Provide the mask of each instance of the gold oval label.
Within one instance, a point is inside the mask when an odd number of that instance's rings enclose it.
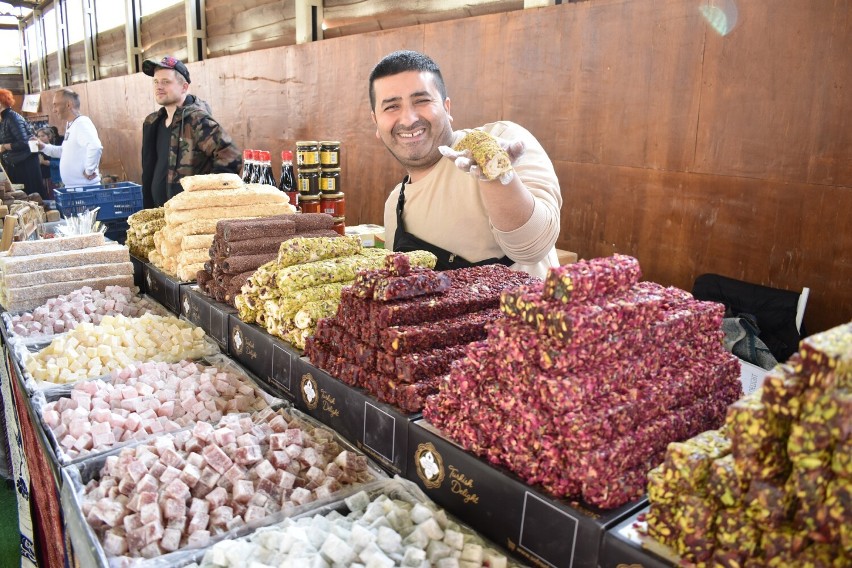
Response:
[[[432,443],[424,443],[418,445],[414,457],[417,473],[427,488],[436,489],[440,487],[445,477],[444,465],[442,457]]]
[[[232,334],[232,338],[231,345],[233,345],[237,353],[237,354],[241,355],[243,352],[244,342],[239,327],[235,326],[234,330]]]
[[[320,399],[317,381],[313,377],[311,373],[306,373],[301,377],[300,387],[303,399],[307,407],[311,410],[316,409]]]

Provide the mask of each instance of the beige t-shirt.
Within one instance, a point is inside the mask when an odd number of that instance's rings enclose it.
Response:
[[[475,178],[457,168],[451,160],[442,158],[425,177],[416,183],[406,184],[403,219],[406,231],[424,240],[473,262],[506,255],[516,262],[511,268],[544,278],[549,267],[558,265],[555,247],[560,228],[560,211],[562,200],[558,181],[552,163],[539,143],[527,130],[512,122],[498,122],[485,125],[479,129],[508,140],[522,139],[527,149],[514,166],[515,171],[534,197],[535,205],[530,219],[522,226],[511,232],[499,231],[491,225]],[[396,226],[396,209],[400,186],[396,186],[386,201],[384,215],[386,247],[392,248]],[[454,132],[454,144],[464,135],[463,131]]]

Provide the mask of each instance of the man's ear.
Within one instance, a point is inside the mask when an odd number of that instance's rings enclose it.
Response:
[[[444,101],[444,107],[450,121],[452,123],[453,119],[451,115],[451,101],[449,97],[446,97]]]
[[[376,116],[374,111],[371,111],[371,117],[375,125],[376,125],[376,129],[375,134],[377,139],[381,140],[381,139],[377,124]]]

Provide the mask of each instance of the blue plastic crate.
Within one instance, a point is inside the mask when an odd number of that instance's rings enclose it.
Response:
[[[106,229],[105,233],[105,237],[114,241],[120,244],[125,244],[129,226],[125,219],[118,219],[120,220],[108,221],[103,223]]]
[[[142,188],[139,184],[128,182],[120,182],[111,184],[72,188],[58,188],[54,190],[56,205],[63,217],[70,217],[95,208],[100,207],[97,218],[102,221],[125,218],[143,208]]]

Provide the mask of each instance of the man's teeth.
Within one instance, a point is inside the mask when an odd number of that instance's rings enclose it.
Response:
[[[424,129],[419,129],[419,130],[409,133],[402,133],[404,132],[399,133],[399,136],[405,138],[412,138],[421,134],[424,132]]]

